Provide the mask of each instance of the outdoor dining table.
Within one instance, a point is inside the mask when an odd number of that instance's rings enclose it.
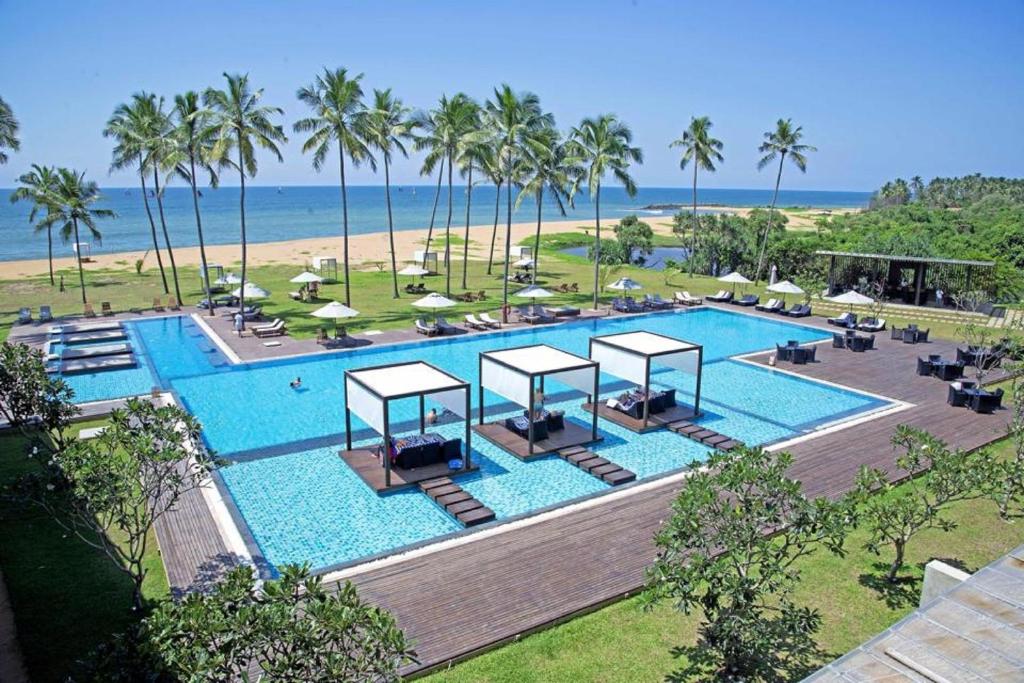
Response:
[[[933,375],[944,381],[949,381],[963,377],[963,365],[955,361],[938,359],[931,362]]]

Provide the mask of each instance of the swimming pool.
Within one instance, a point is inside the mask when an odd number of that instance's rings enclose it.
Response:
[[[704,344],[701,424],[750,444],[767,444],[796,437],[829,422],[884,407],[887,403],[874,397],[746,363],[732,358],[793,340],[803,343],[825,340],[829,335],[820,329],[715,309],[697,309],[631,317],[583,320],[559,325],[278,360],[231,365],[190,318],[170,318],[128,324],[130,338],[141,347],[147,381],[169,391],[202,423],[206,444],[233,463],[219,470],[220,483],[249,533],[252,549],[271,565],[306,561],[319,570],[382,554],[462,530],[456,522],[419,491],[401,491],[378,496],[337,456],[338,447],[344,440],[343,372],[348,369],[415,359],[427,361],[476,385],[478,352],[499,348],[544,343],[585,356],[590,336],[644,329]],[[505,520],[610,490],[606,484],[554,456],[522,462],[482,438],[473,439],[473,457],[480,471],[457,476],[458,483]],[[640,435],[603,420],[598,423],[603,440],[593,450],[644,479],[678,470],[706,458],[706,447],[663,430]],[[550,406],[564,410],[568,420],[590,424],[579,396],[560,392],[557,385],[548,388]],[[92,396],[117,390],[108,377],[125,371],[67,378]],[[693,378],[672,370],[656,374],[654,382],[679,388],[684,397],[692,391]],[[393,421],[413,428],[417,405],[412,399],[393,406]],[[485,398],[489,411],[501,414],[520,410],[495,396]],[[447,437],[462,437],[462,422],[438,425],[436,431]],[[353,429],[357,442],[374,437],[354,416]],[[615,378],[602,374],[602,394],[620,390]],[[303,388],[295,392],[288,383],[299,375]]]

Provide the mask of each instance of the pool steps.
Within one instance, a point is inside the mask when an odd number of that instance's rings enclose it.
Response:
[[[718,433],[701,425],[684,420],[679,420],[668,425],[669,430],[682,436],[722,451],[729,451],[743,445],[740,441]]]
[[[571,464],[613,486],[624,484],[636,480],[635,474],[581,446],[573,446],[556,451],[557,455]]]
[[[445,476],[433,479],[426,480],[419,483],[419,489],[459,522],[467,527],[476,525],[495,520],[495,513],[449,478]]]

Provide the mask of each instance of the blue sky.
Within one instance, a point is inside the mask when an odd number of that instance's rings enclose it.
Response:
[[[693,2],[640,0],[490,3],[450,2],[270,2],[265,0],[161,3],[67,2],[1,2],[0,91],[22,123],[23,150],[0,170],[0,186],[9,186],[31,162],[67,165],[86,170],[104,186],[135,184],[129,174],[108,175],[110,144],[100,133],[113,107],[141,88],[167,95],[222,83],[222,71],[248,71],[254,84],[265,88],[266,102],[284,107],[286,129],[305,112],[293,94],[326,64],[365,73],[368,88],[389,86],[412,107],[429,108],[441,94],[462,90],[482,100],[501,82],[536,92],[564,130],[587,115],[611,111],[629,123],[647,158],[634,174],[644,186],[685,184],[669,145],[693,115],[711,115],[727,156],[718,173],[701,181],[707,187],[763,187],[773,179],[756,171],[757,145],[778,117],[790,117],[804,126],[807,141],[819,147],[805,176],[788,171],[785,181],[790,188],[868,190],[897,175],[1024,175],[1024,2]],[[335,173],[315,174],[292,134],[283,165],[264,157],[256,184],[335,184]],[[419,159],[397,162],[395,182],[417,183]],[[383,183],[366,169],[355,173],[354,183]]]

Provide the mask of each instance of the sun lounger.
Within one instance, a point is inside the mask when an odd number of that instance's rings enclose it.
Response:
[[[539,304],[534,304],[532,307],[532,314],[537,317],[539,322],[544,323],[548,323],[555,322],[555,316],[549,314],[545,311],[544,307]]]
[[[433,336],[441,333],[437,326],[426,324],[422,318],[415,321],[415,328],[418,333],[428,336]]]
[[[470,313],[471,314],[465,314],[464,318],[466,323],[471,329],[475,329],[480,330],[488,329],[489,326],[481,320],[477,319],[475,315]]]
[[[19,309],[18,324],[27,324],[33,321],[32,320],[31,309],[23,307]]]
[[[765,304],[758,304],[754,306],[756,310],[767,312],[776,312],[782,309],[783,305],[780,300],[772,298],[768,300]]]
[[[436,327],[440,330],[442,334],[454,334],[460,331],[459,328],[456,327],[447,322],[445,318],[439,316],[436,321]]]
[[[759,301],[759,297],[756,295],[749,294],[751,295],[745,295],[741,299],[729,302],[735,305],[746,307],[755,306]]]
[[[657,310],[667,309],[672,307],[672,303],[663,299],[657,294],[648,294],[644,296],[643,306]]]
[[[283,320],[279,319],[275,319],[273,323],[267,326],[257,326],[252,329],[253,333],[256,337],[261,337],[280,336],[286,334],[286,328]]]
[[[259,319],[262,315],[262,305],[252,305],[244,308],[242,312],[243,318],[246,321]]]
[[[828,324],[840,327],[849,328],[855,327],[857,320],[857,316],[849,311],[837,317],[827,319]]]
[[[85,318],[92,318],[96,317],[96,313],[91,303],[84,303],[84,309],[83,313]]]
[[[48,305],[40,306],[39,315],[39,322],[49,322],[53,320],[53,317],[51,307]]]
[[[868,317],[859,322],[856,327],[861,331],[877,333],[885,330],[886,326],[886,322],[885,319],[880,319],[872,317]]]
[[[152,309],[155,311],[160,312],[164,311],[164,306],[159,298],[154,298],[153,300]]]
[[[555,307],[546,307],[543,309],[546,314],[555,318],[572,317],[580,314],[580,309],[566,305]]]
[[[707,296],[706,298],[712,301],[722,303],[726,303],[732,300],[734,296],[733,292],[725,290],[719,290],[718,294]]]
[[[535,324],[540,322],[540,317],[535,315],[525,306],[519,306],[516,310],[520,320],[529,324]]]
[[[778,312],[790,317],[806,317],[811,315],[811,307],[806,304],[799,304],[786,311],[780,311]]]
[[[688,306],[693,305],[698,305],[704,303],[701,298],[692,296],[688,291],[685,290],[681,292],[675,292],[674,297],[674,301],[679,304]]]
[[[102,315],[106,316],[110,316],[114,315],[114,311],[112,309],[110,302],[105,301],[101,303],[101,311]]]
[[[500,328],[501,325],[500,321],[494,319],[487,313],[480,313],[480,320],[489,326],[493,328]]]

